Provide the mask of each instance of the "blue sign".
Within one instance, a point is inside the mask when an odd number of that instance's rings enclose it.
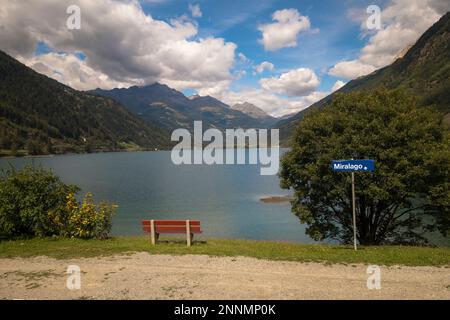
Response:
[[[360,171],[365,172],[373,172],[375,169],[375,161],[373,160],[333,160],[332,163],[332,167],[333,171],[340,172],[356,172]]]

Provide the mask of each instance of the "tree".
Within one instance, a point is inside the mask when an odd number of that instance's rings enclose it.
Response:
[[[29,155],[39,155],[43,153],[42,150],[42,148],[39,142],[32,140],[28,140],[26,146],[27,151]]]
[[[349,173],[333,173],[330,163],[334,159],[375,159],[377,170],[373,173],[356,173],[356,209],[357,237],[360,244],[366,245],[390,243],[426,243],[424,232],[438,230],[445,236],[450,230],[450,134],[441,114],[431,109],[417,107],[416,99],[399,90],[380,89],[372,92],[360,92],[336,95],[330,105],[307,114],[298,127],[292,149],[283,157],[280,174],[282,187],[294,189],[295,195],[292,205],[292,212],[307,224],[307,234],[316,240],[333,239],[350,244],[353,236],[351,206],[351,178]]]

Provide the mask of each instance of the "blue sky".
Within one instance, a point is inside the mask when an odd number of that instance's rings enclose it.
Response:
[[[4,2],[0,14],[0,45],[2,49],[37,71],[79,90],[104,89],[163,83],[187,94],[211,95],[229,104],[249,102],[277,117],[301,111],[351,80],[368,74],[393,62],[404,49],[410,46],[434,23],[450,9],[450,0],[299,0],[295,1],[255,0],[200,0],[196,1],[166,0],[42,0],[38,1]],[[66,12],[73,5],[79,8],[80,28],[68,28],[68,22],[75,14]],[[379,25],[375,28],[368,28],[367,23],[374,15],[366,11],[373,5],[377,6]]]
[[[173,18],[187,13],[189,3],[199,4],[202,12],[202,17],[196,19],[199,26],[199,32],[197,37],[221,37],[238,45],[237,51],[242,53],[256,65],[265,61],[269,61],[274,64],[276,68],[272,75],[280,74],[284,71],[302,67],[312,68],[321,79],[319,90],[329,91],[337,80],[342,78],[327,75],[327,70],[339,61],[354,59],[367,40],[361,37],[360,22],[349,19],[348,10],[352,8],[359,8],[363,10],[370,4],[377,4],[381,5],[386,1],[344,1],[328,0],[320,1],[314,0],[290,1],[259,0],[237,1],[202,1],[190,2],[179,0],[168,1],[141,1],[143,9],[155,18],[168,21]],[[317,33],[299,34],[298,39],[298,46],[294,48],[286,48],[273,52],[264,50],[264,46],[257,41],[261,38],[261,33],[258,29],[259,25],[272,22],[271,16],[276,10],[296,8],[301,14],[309,17],[312,29],[318,29]],[[246,76],[233,83],[233,87],[248,86],[256,86],[259,79],[267,75],[267,73],[255,76],[249,71]]]

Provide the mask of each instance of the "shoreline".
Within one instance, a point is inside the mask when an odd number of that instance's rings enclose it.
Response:
[[[4,156],[0,154],[0,160],[3,159],[19,159],[23,158],[27,159],[40,158],[49,158],[59,156],[63,156],[84,155],[102,154],[113,153],[122,153],[143,152],[153,152],[166,151],[170,151],[171,149],[146,150],[135,150],[131,149],[129,150],[122,150],[104,151],[88,152],[90,153],[84,152],[71,152],[54,154],[32,155],[10,156],[11,155]]]
[[[89,152],[75,152],[57,153],[51,154],[29,155],[21,155],[17,156],[5,155],[0,152],[0,159],[9,159],[32,158],[42,158],[59,156],[72,155],[85,155],[96,154],[119,153],[130,153],[135,152],[139,153],[144,152],[158,152],[162,151],[165,152],[172,151],[173,147],[169,148],[155,148],[158,150],[152,149],[141,149],[143,150],[135,149],[123,149],[102,151],[102,150],[95,151]],[[256,147],[234,147],[235,150],[244,149],[248,150],[255,149],[259,148],[255,146]],[[290,146],[277,146],[280,150],[285,149],[290,149]],[[187,150],[193,151],[197,148],[192,148]],[[221,150],[228,150],[225,148]]]
[[[293,196],[291,195],[284,195],[280,196],[264,196],[259,199],[261,202],[269,204],[274,204],[289,203],[293,200]]]

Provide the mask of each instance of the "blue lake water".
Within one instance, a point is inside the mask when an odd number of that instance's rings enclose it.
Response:
[[[83,189],[81,193],[92,192],[96,201],[104,200],[118,204],[119,208],[113,224],[113,235],[142,235],[140,224],[141,219],[182,219],[201,220],[204,232],[202,236],[210,238],[231,238],[265,240],[291,241],[305,243],[314,243],[305,233],[305,228],[291,212],[289,203],[277,204],[264,204],[259,199],[264,196],[289,194],[289,191],[280,189],[278,176],[261,176],[259,165],[185,165],[177,166],[172,164],[169,151],[153,152],[105,153],[82,155],[67,155],[47,157],[0,159],[0,167],[7,167],[9,161],[17,168],[33,162],[52,169],[66,183],[78,185]]]

